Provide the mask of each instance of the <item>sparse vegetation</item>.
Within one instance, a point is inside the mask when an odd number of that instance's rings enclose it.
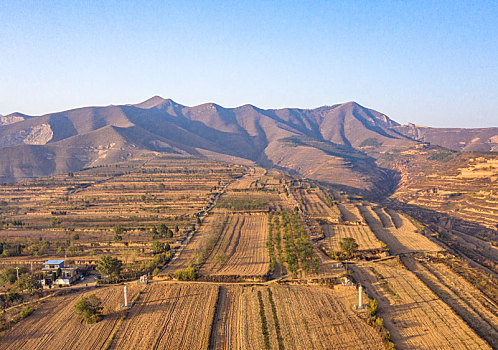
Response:
[[[75,308],[75,313],[80,316],[88,323],[92,324],[100,321],[102,317],[102,309],[103,311],[102,301],[94,294],[83,298],[76,303]]]
[[[342,252],[348,256],[348,257],[352,256],[357,252],[358,248],[358,244],[357,244],[355,239],[350,237],[344,237],[346,238],[342,238],[339,244]]]
[[[100,273],[104,275],[109,275],[115,277],[119,277],[121,273],[122,267],[122,262],[118,259],[111,256],[103,256],[99,261],[97,265],[97,268]]]
[[[190,266],[186,268],[186,269],[178,271],[174,274],[175,278],[181,281],[193,281],[197,279],[198,277],[198,272],[192,267]]]

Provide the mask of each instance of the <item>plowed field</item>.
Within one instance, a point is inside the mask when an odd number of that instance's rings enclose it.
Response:
[[[282,349],[294,349],[385,349],[380,336],[360,318],[352,309],[358,293],[354,287],[337,286],[334,290],[322,287],[290,286],[258,287],[227,286],[220,289],[220,296],[217,315],[214,323],[212,349],[263,349],[265,346],[260,312],[263,311],[267,326],[270,349],[279,349],[279,340]],[[258,292],[261,293],[262,307],[258,301]]]
[[[379,302],[379,309],[394,342],[399,349],[490,349],[491,347],[483,340],[443,301],[435,294],[420,280],[414,274],[408,270],[396,258],[380,262],[361,263],[354,269],[363,284],[367,286]]]
[[[7,334],[0,342],[0,349],[102,349],[117,326],[125,311],[119,307],[123,300],[123,286],[101,288],[88,292],[59,296],[49,299],[36,311]],[[74,312],[74,306],[79,299],[94,293],[102,300],[104,307],[103,313],[104,317],[102,321],[91,325],[85,323]],[[129,299],[131,300],[137,295],[139,287],[135,285],[129,285]]]
[[[183,284],[160,283],[149,286],[119,328],[111,344],[111,349],[204,349],[208,346],[212,320],[218,293],[218,287],[213,285]]]
[[[231,214],[221,236],[206,263],[201,270],[202,275],[233,276],[263,276],[268,272],[270,260],[266,246],[266,242],[268,233],[268,220],[266,214]]]

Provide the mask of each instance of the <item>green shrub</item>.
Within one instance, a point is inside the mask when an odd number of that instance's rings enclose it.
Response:
[[[376,299],[372,299],[369,304],[369,311],[370,315],[375,316],[377,314],[378,308],[378,303]]]
[[[75,306],[75,313],[81,316],[86,322],[91,323],[95,323],[101,320],[103,307],[102,306],[102,302],[94,293],[91,296],[85,297],[77,302]]]
[[[29,304],[24,309],[20,311],[20,315],[19,313],[21,319],[24,319],[33,313],[34,311]]]
[[[177,271],[175,274],[175,278],[181,281],[192,281],[197,279],[198,278],[198,274],[196,270],[193,267],[189,266],[189,267],[183,270]]]

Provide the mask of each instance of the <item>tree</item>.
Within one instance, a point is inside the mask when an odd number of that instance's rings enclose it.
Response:
[[[120,225],[115,225],[112,229],[112,231],[116,234],[120,235],[124,232],[124,228]]]
[[[113,237],[114,242],[121,242],[122,240],[122,236],[116,233],[115,233]]]
[[[339,243],[341,251],[342,251],[349,256],[353,255],[357,250],[358,248],[358,244],[357,244],[355,239],[351,237],[346,237],[341,239],[340,243]]]
[[[152,249],[154,254],[159,254],[170,250],[170,247],[168,243],[165,243],[157,241],[153,241],[152,244]]]
[[[189,266],[184,270],[180,270],[175,273],[175,278],[182,281],[191,281],[196,280],[198,276],[197,272],[193,267]]]
[[[159,225],[158,232],[160,237],[164,237],[167,236],[169,230],[167,226],[163,223]]]
[[[20,311],[20,315],[19,313],[21,319],[24,319],[33,313],[34,311],[31,307],[30,305],[26,305],[24,309]]]
[[[18,288],[22,291],[26,290],[30,293],[34,292],[34,291],[42,288],[41,284],[38,278],[34,275],[32,275],[27,273],[20,276],[19,281],[16,282]]]
[[[99,321],[102,317],[102,312],[103,308],[102,305],[102,301],[94,294],[83,298],[76,303],[75,308],[75,313],[83,317],[84,320],[89,323],[95,323]]]
[[[155,238],[159,236],[159,233],[156,226],[153,226],[151,230],[151,231],[153,238]]]
[[[121,272],[122,267],[122,263],[119,259],[109,256],[103,256],[97,264],[97,268],[100,273],[104,275],[106,275],[119,276]]]
[[[9,267],[4,269],[0,275],[0,280],[2,283],[6,283],[13,284],[17,281],[17,272],[15,267]],[[23,274],[27,273],[28,269],[23,266],[19,268],[19,277]]]
[[[62,219],[58,218],[52,218],[50,222],[51,227],[56,227],[62,223]]]
[[[115,242],[119,242],[123,239],[122,238],[121,234],[122,235],[124,231],[124,228],[120,225],[116,225],[110,230],[114,233],[114,237],[113,238]]]

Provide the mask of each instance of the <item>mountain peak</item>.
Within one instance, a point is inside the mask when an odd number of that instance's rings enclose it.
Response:
[[[354,101],[347,101],[349,102],[342,103],[341,106],[348,106],[357,107],[366,108],[362,106],[361,105]]]
[[[175,103],[171,100],[162,98],[162,97],[156,95],[140,103],[133,105],[136,107],[142,108],[145,109],[149,109],[157,106],[164,103],[165,102],[169,101],[173,103]]]

